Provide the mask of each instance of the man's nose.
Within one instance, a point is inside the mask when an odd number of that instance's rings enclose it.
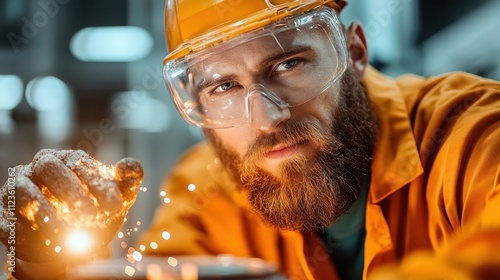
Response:
[[[250,96],[249,105],[252,126],[259,130],[264,131],[270,131],[274,129],[281,123],[291,118],[291,113],[289,108],[286,103],[279,99],[273,96],[269,96],[269,95],[262,91],[254,91]]]

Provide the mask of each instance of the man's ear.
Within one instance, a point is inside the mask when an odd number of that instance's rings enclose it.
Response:
[[[352,65],[355,72],[360,80],[361,80],[368,65],[368,53],[366,39],[365,34],[363,28],[359,22],[353,22],[349,27],[346,32],[347,40],[347,45],[349,50],[350,56],[350,62]]]

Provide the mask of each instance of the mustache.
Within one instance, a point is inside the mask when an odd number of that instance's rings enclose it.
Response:
[[[271,133],[259,135],[251,145],[243,157],[243,160],[259,159],[265,156],[267,152],[275,146],[281,144],[288,146],[294,145],[303,142],[312,142],[316,144],[321,148],[327,144],[331,139],[324,130],[319,122],[314,120],[307,120],[297,121],[291,120],[281,124],[279,128]]]

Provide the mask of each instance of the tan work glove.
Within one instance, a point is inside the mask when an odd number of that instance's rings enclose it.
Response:
[[[30,164],[15,167],[15,213],[17,220],[15,224],[15,253],[17,258],[27,262],[38,263],[58,262],[69,263],[80,258],[85,258],[107,246],[121,227],[127,212],[134,202],[143,176],[142,165],[137,161],[130,158],[122,159],[114,165],[104,165],[82,151],[45,149],[38,152]],[[0,226],[0,240],[9,248],[14,245],[8,243],[12,222],[9,210],[9,195],[13,194],[12,179],[4,184],[0,191],[0,197],[3,203]],[[85,233],[90,241],[88,248],[84,253],[74,253],[68,240],[74,230]]]

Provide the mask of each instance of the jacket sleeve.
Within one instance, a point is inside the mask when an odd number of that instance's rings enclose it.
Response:
[[[471,156],[472,163],[467,169],[465,177],[469,182],[469,187],[464,189],[463,197],[462,220],[465,224],[448,243],[441,245],[437,252],[425,251],[414,253],[403,259],[401,263],[390,267],[385,267],[374,273],[372,279],[494,279],[500,275],[500,170],[498,162],[498,155],[500,155],[500,122],[496,122],[496,128],[484,133]],[[467,215],[477,215],[472,217]]]
[[[440,192],[435,192],[434,199],[429,199],[428,203],[440,203],[448,218],[447,222],[455,230],[448,237],[434,240],[436,251],[422,251],[408,255],[401,262],[390,267],[385,267],[372,274],[372,279],[496,279],[500,274],[500,85],[496,82],[486,80],[464,88],[474,96],[466,106],[452,108],[457,112],[450,122],[450,132],[434,163],[434,174],[430,174],[428,178],[440,174]],[[434,186],[427,186],[428,190]]]

